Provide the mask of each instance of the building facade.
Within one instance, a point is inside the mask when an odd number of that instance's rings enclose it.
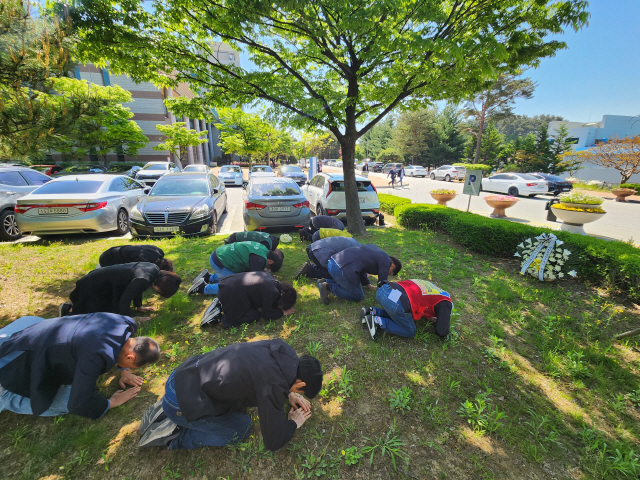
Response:
[[[613,115],[604,115],[600,122],[587,123],[579,122],[553,121],[549,123],[548,132],[550,137],[555,136],[561,124],[565,124],[573,144],[573,151],[585,150],[600,143],[606,142],[615,137],[620,138],[640,136],[640,117]],[[584,162],[582,169],[575,174],[576,178],[586,181],[596,180],[611,183],[619,183],[621,178],[620,173],[612,168],[606,168]],[[640,183],[640,175],[634,175],[630,178],[629,183]]]

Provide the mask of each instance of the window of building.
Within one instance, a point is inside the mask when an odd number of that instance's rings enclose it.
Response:
[[[230,53],[229,56],[229,60],[235,61],[235,55],[234,53]]]

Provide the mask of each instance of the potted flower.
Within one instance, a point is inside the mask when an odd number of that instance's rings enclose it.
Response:
[[[597,208],[604,202],[603,198],[592,194],[589,194],[578,191],[573,191],[575,192],[564,193],[559,196],[560,204],[568,207],[582,209],[592,209]]]
[[[457,194],[455,190],[451,189],[437,189],[430,192],[433,199],[437,201],[439,206],[440,205],[446,206],[447,202],[453,199]]]
[[[619,187],[619,188],[612,189],[611,191],[616,197],[616,202],[626,202],[626,197],[637,194],[635,193],[637,192],[633,189],[627,188],[623,188]]]
[[[494,209],[490,216],[490,217],[495,218],[505,218],[506,216],[505,209],[511,207],[517,203],[518,199],[512,196],[504,195],[490,195],[484,198],[484,199],[488,205]]]
[[[560,230],[586,235],[583,226],[585,224],[593,222],[603,217],[607,213],[598,205],[593,205],[592,208],[581,208],[569,206],[565,204],[561,203],[552,205],[553,213],[563,222]]]

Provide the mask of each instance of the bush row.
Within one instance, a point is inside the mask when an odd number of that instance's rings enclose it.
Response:
[[[460,163],[454,163],[453,166],[460,166],[465,168],[468,170],[482,170],[483,172],[483,176],[487,176],[491,173],[492,169],[491,165],[483,164]]]
[[[626,184],[620,184],[619,188],[628,188],[636,190],[636,193],[640,193],[640,184],[634,184],[628,183]]]
[[[381,210],[386,213],[393,215],[396,206],[411,203],[409,199],[389,194],[379,194],[378,196]]]
[[[399,224],[407,228],[426,228],[448,234],[455,241],[471,250],[482,254],[513,258],[516,246],[526,238],[545,233],[553,233],[566,244],[568,249],[581,257],[579,272],[580,277],[590,282],[624,294],[634,301],[640,301],[640,250],[632,245],[617,241],[609,241],[582,235],[534,227],[505,220],[493,219],[443,206],[424,204],[410,204],[402,201],[395,209],[394,214]]]

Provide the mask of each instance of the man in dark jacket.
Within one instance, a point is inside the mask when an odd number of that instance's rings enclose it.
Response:
[[[328,304],[328,292],[343,299],[354,301],[360,301],[364,299],[364,292],[362,286],[367,286],[372,289],[377,288],[370,284],[367,275],[377,275],[379,281],[386,281],[389,275],[397,275],[401,268],[400,260],[390,256],[375,245],[367,244],[367,245],[349,248],[333,255],[328,261],[327,268],[332,278],[324,280],[320,279],[317,283],[322,302]]]
[[[249,241],[260,243],[272,251],[276,250],[279,243],[279,238],[265,232],[255,231],[248,231],[246,232],[239,232],[233,233],[224,240],[225,244],[229,244],[238,242]]]
[[[171,261],[165,258],[163,250],[153,245],[124,245],[110,248],[101,254],[99,260],[99,266],[103,267],[134,262],[146,262],[156,264],[160,270],[173,272],[173,265]]]
[[[345,228],[343,222],[336,218],[326,215],[317,215],[312,217],[310,221],[309,226],[299,230],[300,240],[311,241],[314,233],[323,228],[342,230]]]
[[[247,272],[231,275],[220,279],[219,283],[211,286],[216,292],[219,302],[214,301],[204,314],[202,320],[201,325],[221,322],[224,328],[255,322],[260,318],[261,314],[265,321],[274,320],[286,315],[292,315],[295,311],[294,305],[297,299],[297,293],[293,286],[287,283],[278,281],[274,276],[267,272]]]
[[[137,329],[136,323],[129,317],[107,313],[95,313],[61,318],[45,319],[37,317],[22,317],[0,331],[0,411],[5,409],[18,413],[40,416],[51,416],[70,413],[93,419],[101,418],[108,409],[116,407],[137,395],[143,382],[142,378],[132,374],[129,369],[157,361],[161,352],[157,343],[148,337],[133,337]],[[123,390],[127,384],[135,387],[124,391],[117,391],[108,399],[96,392],[96,382],[100,376],[110,371],[116,365],[123,368],[119,385]]]
[[[335,254],[349,248],[362,246],[357,240],[347,237],[335,236],[337,237],[330,237],[316,241],[306,247],[306,250],[309,260],[302,265],[295,273],[294,279],[298,279],[301,275],[305,275],[309,278],[317,279],[322,278],[332,278],[327,269],[329,259]]]
[[[60,316],[100,312],[116,313],[122,315],[131,316],[131,302],[140,312],[154,311],[155,307],[142,307],[142,294],[150,287],[166,298],[171,297],[178,289],[182,279],[175,273],[160,270],[157,265],[151,263],[139,262],[111,266],[94,270],[84,276],[76,282],[76,287],[70,294],[71,304],[65,303],[60,306]]]
[[[276,272],[281,268],[285,255],[278,249],[271,251],[261,243],[250,241],[232,243],[218,247],[210,256],[210,264],[215,274],[210,274],[206,268],[197,275],[187,292],[189,295],[198,294],[215,295],[218,289],[214,286],[222,278],[235,273],[249,272],[266,270]]]
[[[277,339],[231,345],[189,358],[172,373],[167,381],[162,406],[168,418],[183,429],[179,437],[169,442],[169,449],[191,449],[206,446],[222,446],[239,442],[247,438],[251,430],[251,417],[245,413],[248,407],[257,407],[264,447],[273,452],[285,446],[296,432],[311,415],[310,404],[301,394],[313,399],[319,392],[322,385],[322,369],[319,361],[313,357],[307,356],[298,357],[291,346],[281,340]],[[292,408],[287,415],[284,410],[287,399]]]
[[[360,317],[362,325],[375,341],[381,331],[391,334],[409,338],[414,338],[416,331],[415,322],[424,318],[434,323],[436,334],[444,339],[449,333],[450,321],[453,305],[449,293],[441,289],[431,282],[417,279],[396,282],[379,282],[376,297],[382,308],[374,307],[366,307],[361,310]]]

